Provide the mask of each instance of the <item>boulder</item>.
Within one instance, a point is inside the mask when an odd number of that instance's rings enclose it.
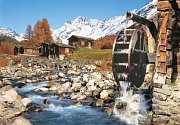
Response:
[[[100,98],[104,100],[107,100],[109,95],[108,90],[103,90],[100,94]]]
[[[16,99],[18,94],[17,93],[14,89],[11,89],[7,91],[3,94],[1,101],[6,101],[10,103],[13,103]]]
[[[31,103],[31,99],[27,98],[23,98],[22,101],[23,106],[26,107]]]
[[[100,99],[99,98],[96,102],[96,106],[98,107],[102,107],[104,104],[104,100]]]
[[[82,100],[86,99],[86,95],[81,95],[81,96],[76,99],[78,100]]]
[[[121,102],[116,103],[115,106],[117,109],[120,109],[123,110],[121,109],[125,110],[127,105],[127,102],[119,101]]]
[[[81,88],[81,83],[74,83],[73,82],[72,87],[71,89],[76,90]]]
[[[63,84],[62,84],[61,88],[63,92],[68,92],[66,91],[70,90],[72,84],[73,83],[67,82]]]
[[[50,80],[47,84],[48,87],[50,87],[56,84],[54,83],[56,82],[51,81]]]
[[[88,79],[89,75],[88,74],[84,74],[83,77],[83,82],[88,82],[89,78]]]
[[[30,121],[21,116],[17,118],[12,122],[12,124],[10,125],[33,125]]]
[[[60,72],[58,74],[59,77],[64,78],[66,75],[64,73]]]
[[[34,90],[35,91],[48,91],[50,89],[43,87],[41,87]]]
[[[52,91],[57,91],[59,87],[58,85],[54,85],[50,87],[49,90]]]

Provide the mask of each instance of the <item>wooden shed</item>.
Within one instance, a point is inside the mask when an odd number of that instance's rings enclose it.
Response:
[[[94,40],[90,38],[80,36],[74,35],[73,35],[68,39],[69,41],[69,45],[72,46],[76,48],[82,48],[83,47],[88,48],[92,48],[92,44]]]
[[[72,47],[72,46],[61,43],[57,43],[57,44],[59,47],[59,54],[62,55],[68,55],[73,53],[74,49],[74,47]]]

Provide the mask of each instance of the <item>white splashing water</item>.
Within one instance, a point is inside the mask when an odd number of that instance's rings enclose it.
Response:
[[[147,102],[141,92],[140,92],[137,94],[133,94],[133,90],[130,86],[130,84],[129,82],[121,81],[120,84],[121,90],[120,97],[116,98],[115,104],[113,112],[115,117],[121,118],[120,119],[125,121],[129,124],[136,125],[138,125],[140,120],[144,120],[146,119],[148,114],[147,111],[148,105],[147,107]],[[120,108],[118,108],[118,104],[119,105],[122,104],[124,105]]]

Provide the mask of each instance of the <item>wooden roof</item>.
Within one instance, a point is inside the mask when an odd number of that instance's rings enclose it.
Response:
[[[73,35],[69,38],[68,39],[68,40],[74,37],[81,39],[89,40],[90,41],[94,41],[94,39],[86,37],[74,35]]]

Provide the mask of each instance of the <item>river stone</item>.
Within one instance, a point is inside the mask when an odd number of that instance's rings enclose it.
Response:
[[[30,121],[21,116],[17,118],[16,118],[11,125],[33,125]]]
[[[81,96],[76,99],[78,100],[82,100],[86,99],[86,95],[81,95]]]
[[[98,81],[100,82],[96,82],[98,86],[102,89],[104,89],[106,85],[105,84],[103,81]]]
[[[31,99],[27,98],[23,98],[22,101],[24,107],[28,107],[26,106],[29,105],[31,103]]]
[[[81,83],[74,83],[73,82],[72,86],[71,90],[72,89],[76,90],[81,88]]]
[[[121,109],[125,110],[127,105],[127,102],[119,101],[121,102],[116,103],[115,106],[117,109],[120,109],[123,110]]]
[[[62,88],[64,91],[62,92],[65,92],[69,90],[72,84],[73,83],[67,82],[63,84],[62,83]]]
[[[107,90],[103,90],[100,94],[100,98],[105,100],[108,99],[109,94]]]
[[[55,82],[51,81],[50,80],[47,84],[47,86],[51,87],[51,86],[55,85]]]
[[[88,79],[89,75],[88,74],[84,74],[83,77],[83,82],[88,82],[89,78]]]
[[[33,91],[48,91],[48,88],[42,87],[38,88]]]
[[[56,85],[51,86],[49,89],[49,91],[57,91],[59,89],[59,85],[56,84]]]
[[[98,107],[102,107],[104,104],[104,100],[100,99],[99,98],[96,102],[96,106]]]
[[[6,91],[2,97],[2,100],[0,101],[6,101],[10,103],[13,103],[17,97],[18,94],[17,93],[14,89],[9,89],[11,90]]]
[[[43,103],[48,105],[52,103],[47,99],[45,99],[44,98]]]
[[[58,74],[59,77],[64,78],[66,75],[64,73],[60,72]]]
[[[154,88],[154,90],[155,92],[163,94],[169,96],[171,95],[171,91],[168,89],[164,89]]]
[[[28,83],[32,83],[32,80],[28,79],[25,81]]]

